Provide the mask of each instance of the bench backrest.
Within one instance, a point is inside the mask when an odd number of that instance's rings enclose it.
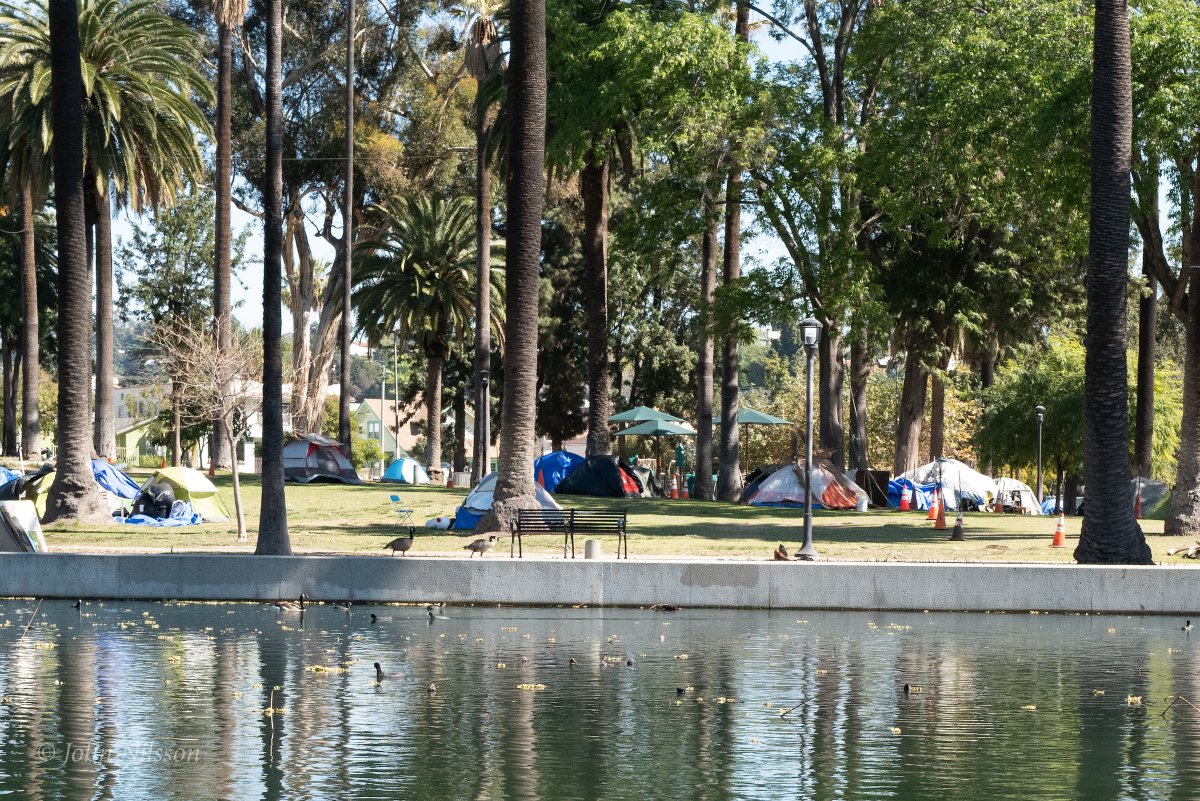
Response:
[[[561,510],[533,509],[519,509],[516,525],[521,532],[564,532],[568,525],[568,513]]]
[[[624,510],[571,510],[571,525],[574,531],[617,531],[624,530],[628,513]]]

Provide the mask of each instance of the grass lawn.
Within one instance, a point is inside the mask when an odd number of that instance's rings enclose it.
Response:
[[[829,560],[954,562],[1070,562],[1082,518],[1067,518],[1068,548],[1050,549],[1054,518],[972,513],[965,516],[967,542],[948,543],[949,531],[935,531],[923,513],[874,512],[848,513],[817,511],[814,522],[814,539],[821,557]],[[626,508],[629,512],[630,546],[634,558],[716,557],[770,559],[772,549],[781,541],[794,553],[803,537],[803,510],[755,508],[722,503],[644,499],[605,499],[562,495],[557,499],[568,509]],[[298,552],[386,555],[381,546],[399,533],[388,496],[399,493],[419,524],[438,515],[451,516],[468,490],[373,484],[352,487],[338,484],[289,485],[286,490],[292,546]],[[45,532],[52,551],[253,551],[258,516],[260,484],[250,475],[242,481],[250,543],[238,544],[233,523],[162,529],[117,524],[106,526],[50,526]],[[419,529],[412,554],[460,555],[474,534]],[[1157,561],[1192,564],[1179,557],[1166,557],[1166,549],[1183,541],[1162,536],[1163,521],[1141,521]],[[525,539],[526,554],[555,555],[562,552],[556,537],[540,536]],[[215,480],[232,512],[231,481],[227,474]],[[615,552],[615,537],[601,537],[606,558]],[[492,553],[507,556],[508,542],[505,536]],[[582,557],[582,541],[576,541],[577,550]]]

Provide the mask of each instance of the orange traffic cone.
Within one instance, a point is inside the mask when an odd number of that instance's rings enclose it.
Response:
[[[688,484],[686,477],[681,477],[680,484],[680,499],[689,499]]]
[[[678,482],[676,477],[673,473],[671,478],[670,493],[670,499],[679,499]]]
[[[161,460],[161,463],[160,468],[166,468],[166,459],[164,456]]]
[[[946,530],[945,504],[944,501],[939,495],[937,507],[937,513],[934,528],[936,530]]]
[[[960,510],[957,515],[956,521],[950,540],[953,541],[965,541],[964,526],[963,514]]]
[[[937,520],[938,510],[940,504],[940,493],[934,491],[928,511],[927,520]]]
[[[1060,512],[1053,536],[1053,540],[1050,547],[1059,548],[1066,547],[1065,536],[1065,515]]]
[[[899,511],[910,511],[911,507],[911,492],[910,487],[904,483],[900,499]]]

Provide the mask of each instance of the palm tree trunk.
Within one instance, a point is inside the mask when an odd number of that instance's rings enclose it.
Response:
[[[709,478],[712,472],[713,426],[714,338],[708,327],[716,283],[718,241],[720,218],[716,213],[712,188],[706,185],[701,200],[702,212],[708,223],[702,240],[700,304],[699,313],[700,326],[697,365],[697,404],[696,475],[692,498],[712,500],[712,484]]]
[[[1084,479],[1087,495],[1087,511],[1074,557],[1081,563],[1151,564],[1151,553],[1134,515],[1127,441],[1128,417],[1126,350],[1126,300],[1130,218],[1130,166],[1132,131],[1132,102],[1129,27],[1126,0],[1096,0],[1092,92],[1091,147],[1091,185],[1087,295],[1084,420]]]
[[[545,184],[544,175],[546,104],[546,33],[544,0],[515,0],[511,3],[510,62],[508,73],[508,101],[511,105],[508,133],[508,154],[506,280],[506,358],[501,417],[500,461],[492,511],[481,522],[480,531],[507,531],[519,508],[536,506],[531,466],[534,457],[541,222]]]
[[[611,412],[609,386],[611,382],[607,290],[607,245],[609,202],[609,158],[594,142],[580,173],[580,191],[584,208],[584,233],[582,239],[585,267],[584,281],[588,335],[588,376],[587,455],[602,455],[611,453],[610,434],[607,419]]]
[[[836,319],[824,319],[822,335],[818,343],[818,362],[820,417],[819,422],[819,439],[821,450],[829,452],[831,461],[841,469],[845,470],[845,451],[843,417],[842,413],[845,366],[842,344],[841,321]]]
[[[0,345],[2,349],[3,397],[3,424],[2,449],[5,456],[15,456],[17,448],[17,408],[16,401],[17,395],[16,386],[19,381],[19,362],[13,356],[19,357],[20,351],[15,342],[6,336]]]
[[[35,243],[33,189],[28,180],[21,187],[22,309],[23,313],[21,330],[22,360],[25,366],[22,377],[22,451],[26,458],[36,458],[40,448],[39,390],[40,368],[39,339],[40,334]]]
[[[282,180],[281,37],[282,0],[267,0],[266,71],[266,171],[264,191],[264,251],[263,346],[264,350],[262,422],[262,493],[256,554],[291,555],[287,521],[284,485],[283,457],[282,357],[281,348]]]
[[[867,332],[859,331],[860,339],[853,339],[850,346],[850,394],[849,417],[850,432],[849,453],[849,467],[852,472],[869,469],[867,430],[867,388],[871,367],[870,353],[865,340]]]
[[[57,475],[48,495],[45,520],[106,519],[91,467],[91,432],[90,418],[92,350],[91,287],[87,264],[84,209],[82,84],[77,4],[72,0],[49,0],[54,178],[58,255],[58,368]]]
[[[445,345],[441,342],[436,342],[426,348],[427,368],[427,378],[425,391],[426,413],[427,465],[432,477],[436,475],[444,478],[442,468],[442,397]]]
[[[218,347],[223,354],[229,351],[232,341],[231,270],[231,117],[233,61],[232,54],[232,33],[228,25],[218,25],[218,52],[216,126],[215,134],[216,144],[215,172],[214,289],[213,301],[214,317],[214,332]],[[229,444],[232,432],[227,430],[227,422],[223,415],[217,415],[213,422],[214,430],[211,442],[210,458],[213,465],[219,468],[231,466],[235,460]]]
[[[917,466],[921,430],[925,404],[928,379],[928,372],[914,355],[910,354],[906,359],[896,436],[896,447],[893,471],[896,476]]]
[[[491,201],[490,170],[487,147],[492,121],[490,112],[477,108],[475,120],[476,152],[475,222],[476,230],[476,244],[474,372],[474,437],[472,461],[472,484],[476,483],[488,472],[490,432],[484,429],[488,424],[488,415],[484,407],[489,402],[483,377],[485,372],[490,374],[491,358],[490,260],[491,256]]]
[[[739,346],[736,336],[728,336],[724,341],[722,357],[722,399],[718,478],[716,492],[718,500],[734,502],[740,497],[743,486],[740,464],[738,415],[739,405]],[[725,233],[723,269],[723,281],[728,284],[740,278],[740,204],[743,166],[735,157],[732,162],[726,187]],[[743,42],[749,41],[748,4],[737,3],[734,34]]]
[[[343,215],[343,276],[342,309],[340,332],[340,349],[339,440],[347,453],[351,452],[352,429],[350,387],[351,381],[351,327],[353,272],[352,265],[354,185],[354,110],[355,0],[347,0],[345,115],[344,147],[345,151]]]
[[[455,392],[453,403],[454,427],[455,433],[453,459],[452,463],[454,472],[463,472],[466,468],[466,392],[464,387],[460,384]]]
[[[116,451],[114,394],[113,287],[111,225],[111,209],[108,192],[96,194],[95,229],[96,316],[95,321],[96,343],[96,367],[94,449],[101,457],[113,457]]]

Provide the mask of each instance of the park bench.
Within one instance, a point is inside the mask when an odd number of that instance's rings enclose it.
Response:
[[[564,538],[564,551],[569,543],[571,551],[571,558],[575,558],[574,533],[599,534],[615,533],[618,537],[617,558],[621,557],[621,542],[625,544],[625,558],[628,559],[628,544],[626,528],[627,510],[520,509],[511,530],[510,553],[511,558],[515,547],[518,558],[523,557],[522,534],[562,534]]]

